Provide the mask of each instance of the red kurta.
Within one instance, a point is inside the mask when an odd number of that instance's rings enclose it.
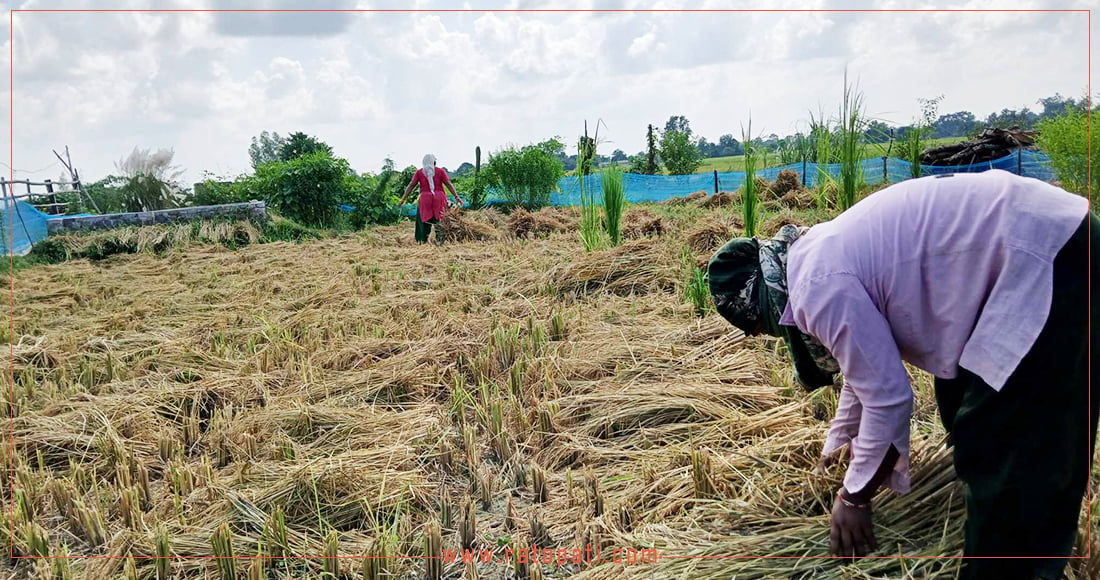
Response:
[[[417,170],[413,180],[419,185],[420,191],[418,206],[421,221],[426,222],[434,218],[441,219],[447,206],[446,191],[443,183],[451,184],[448,174],[441,168],[436,166],[434,173],[434,179],[435,193],[432,192],[423,168]]]

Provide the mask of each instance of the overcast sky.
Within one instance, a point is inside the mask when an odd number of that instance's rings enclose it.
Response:
[[[695,133],[715,142],[723,132],[739,136],[751,113],[754,135],[786,135],[805,128],[811,110],[836,111],[841,96],[844,67],[861,84],[869,114],[891,124],[908,124],[919,112],[917,98],[944,95],[940,113],[969,110],[980,118],[1004,108],[1019,109],[1055,93],[1076,97],[1085,94],[1089,77],[1088,17],[1084,12],[915,13],[885,12],[691,13],[336,12],[332,13],[208,12],[163,13],[17,12],[4,19],[4,69],[14,63],[12,83],[3,80],[12,104],[14,177],[57,178],[62,170],[50,150],[68,147],[86,182],[115,172],[114,163],[135,148],[172,148],[189,184],[206,172],[230,176],[249,171],[249,139],[264,130],[285,134],[300,130],[326,141],[358,171],[377,171],[388,155],[400,166],[417,165],[427,151],[450,169],[473,159],[478,144],[484,155],[510,143],[521,145],[559,135],[572,148],[587,119],[590,129],[602,118],[600,153],[641,151],[647,123],[662,127],[670,115],[686,115]],[[113,5],[128,8],[421,8],[534,9],[538,8],[661,9],[746,7],[752,4],[713,1],[555,0],[436,1],[326,0],[118,0]],[[1003,9],[1006,3],[983,0],[932,2],[880,1],[879,8]],[[55,8],[82,9],[104,7],[102,0],[0,1],[4,11]],[[770,8],[850,8],[856,3],[833,0],[755,2]],[[1013,8],[1044,8],[1040,0],[1018,0]],[[1088,1],[1068,0],[1064,8],[1084,9]]]

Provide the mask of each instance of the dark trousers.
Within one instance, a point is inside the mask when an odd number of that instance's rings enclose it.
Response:
[[[426,222],[422,221],[418,215],[414,220],[416,225],[415,236],[416,243],[428,243],[433,224],[438,224],[438,221],[435,217]],[[442,241],[442,232],[436,227],[436,241],[438,242]]]
[[[1100,223],[1091,213],[1054,260],[1053,298],[1049,317],[1037,340],[999,393],[977,376],[960,368],[957,379],[935,379],[935,392],[941,416],[954,448],[954,463],[959,479],[964,482],[967,513],[962,579],[1060,579],[1075,542],[1082,501],[1087,487],[1095,443],[1100,397],[1089,390],[1089,362],[1097,347],[1089,347],[1089,331],[1098,327],[1095,311],[1090,312],[1089,272],[1100,248]],[[1029,559],[1003,559],[1002,556],[1033,557]]]

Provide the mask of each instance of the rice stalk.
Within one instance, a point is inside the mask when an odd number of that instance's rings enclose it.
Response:
[[[863,180],[861,165],[863,139],[867,121],[865,117],[863,95],[857,87],[849,85],[846,70],[844,80],[844,89],[840,115],[842,123],[840,134],[841,187],[839,194],[838,206],[842,212],[855,204],[856,193]]]
[[[227,523],[223,523],[212,533],[210,541],[213,549],[213,553],[220,576],[224,580],[236,580],[236,560],[234,555],[233,542],[233,534]]]
[[[760,192],[756,191],[755,173],[757,160],[757,153],[752,142],[751,125],[751,117],[747,129],[743,128],[742,132],[744,147],[744,167],[745,181],[743,185],[741,198],[742,206],[742,213],[745,231],[745,237],[754,237],[756,233],[756,227],[758,215],[758,203]]]
[[[430,522],[425,525],[424,532],[424,548],[425,580],[441,580],[443,573],[442,540],[440,528],[438,522]]]
[[[618,246],[621,240],[620,224],[625,204],[624,174],[620,168],[611,167],[603,170],[601,174],[601,181],[603,192],[603,202],[604,222],[611,247]]]

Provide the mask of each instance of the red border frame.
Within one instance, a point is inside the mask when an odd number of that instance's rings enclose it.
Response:
[[[852,12],[905,13],[913,12],[936,13],[978,13],[1085,12],[1088,19],[1088,100],[1090,112],[1092,108],[1092,11],[1088,9],[888,9],[806,9],[802,10],[762,9],[621,9],[617,10],[583,9],[387,9],[297,9],[275,10],[253,9],[98,9],[77,10],[56,9],[12,9],[9,13],[10,37],[9,102],[9,182],[14,181],[15,119],[14,115],[15,75],[15,12],[102,12],[113,13],[136,12],[166,13],[179,12],[346,12],[350,13],[403,12],[449,13],[454,12],[477,13],[499,12],[566,13],[586,12],[591,13],[623,12],[726,13]],[[9,334],[9,376],[12,401],[15,387],[15,351],[12,339],[14,334],[15,295],[14,256],[9,255],[10,301]],[[751,559],[777,559],[794,560],[837,559],[837,556],[665,556],[658,553],[658,559],[701,559],[724,560]],[[1070,561],[1092,558],[1092,512],[1088,507],[1092,502],[1092,484],[1087,488],[1088,531],[1089,554],[1085,556],[1069,556]],[[905,560],[960,559],[964,556],[865,556],[858,559],[900,559]],[[58,559],[62,556],[14,556],[14,540],[7,555],[12,560]],[[15,418],[9,414],[9,435],[11,458],[15,451]],[[1092,171],[1092,117],[1089,113],[1088,120],[1089,176]],[[126,556],[80,556],[70,555],[65,558],[106,559],[124,559]],[[218,556],[172,556],[173,560],[214,559]],[[1092,402],[1092,362],[1090,357],[1088,374],[1089,386],[1089,408]],[[14,490],[14,466],[8,466],[8,490]],[[1092,308],[1092,272],[1089,268],[1089,315]],[[390,556],[386,559],[425,559],[429,556]],[[368,556],[338,556],[337,560],[363,560]],[[324,556],[288,556],[289,559],[322,559]],[[13,237],[14,219],[9,210],[9,234]],[[1010,556],[999,559],[1027,559],[1052,557]],[[1090,452],[1089,459],[1089,481],[1092,481],[1092,456]],[[1088,196],[1091,210],[1092,184],[1090,179],[1088,185]],[[258,556],[233,556],[234,559],[251,560]],[[9,526],[14,518],[14,501],[9,516]],[[1092,331],[1089,327],[1089,353],[1092,348]],[[1091,264],[1091,235],[1090,231],[1089,260]],[[9,535],[14,538],[14,527],[9,528]],[[997,557],[975,557],[981,559]]]

